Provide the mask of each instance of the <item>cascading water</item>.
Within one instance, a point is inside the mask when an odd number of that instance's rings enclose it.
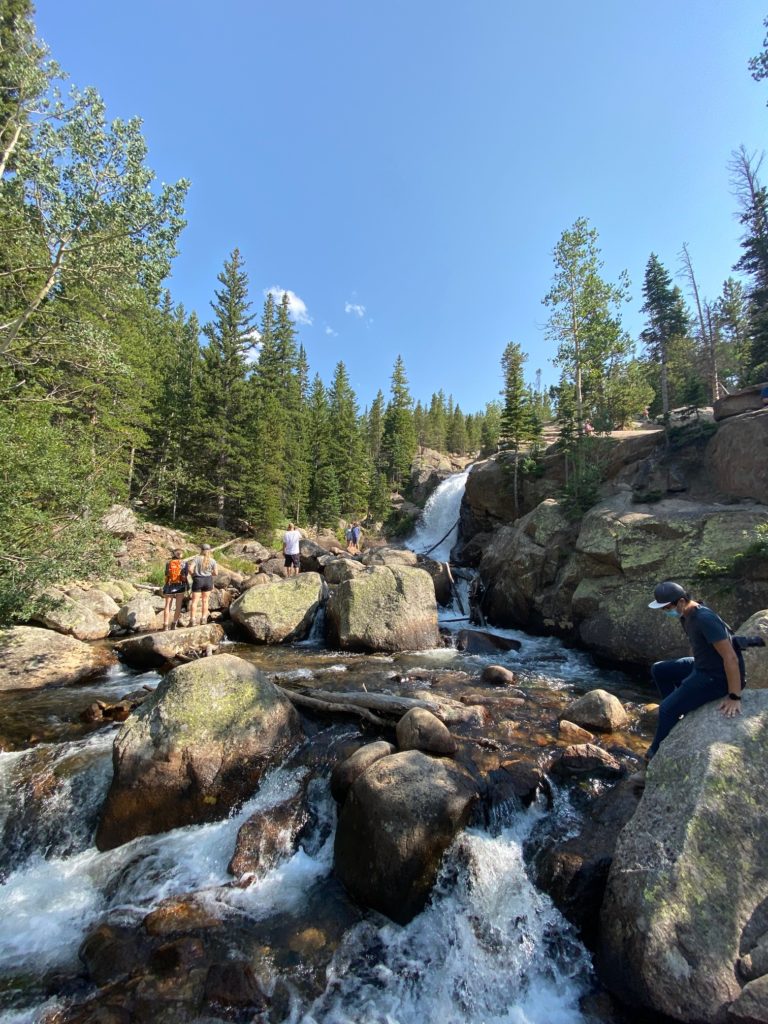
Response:
[[[447,561],[458,536],[458,523],[461,503],[466,483],[471,468],[469,465],[465,470],[450,476],[440,483],[428,500],[414,534],[408,542],[408,546],[418,553],[423,553],[438,561]]]

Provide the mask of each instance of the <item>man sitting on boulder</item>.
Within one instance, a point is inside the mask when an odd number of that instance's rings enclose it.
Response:
[[[652,668],[652,677],[662,697],[656,734],[646,756],[647,761],[655,755],[661,743],[682,716],[708,702],[723,698],[718,710],[728,719],[740,713],[741,692],[746,682],[743,659],[734,646],[728,626],[716,613],[701,603],[694,601],[682,586],[668,580],[657,585],[649,608],[662,610],[667,616],[679,621],[691,647],[694,656],[655,663]]]

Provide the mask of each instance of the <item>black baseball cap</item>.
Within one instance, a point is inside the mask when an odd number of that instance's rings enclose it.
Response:
[[[682,598],[687,598],[688,594],[684,588],[675,582],[665,581],[656,585],[654,592],[654,601],[650,602],[648,607],[652,609],[660,609],[676,603]]]

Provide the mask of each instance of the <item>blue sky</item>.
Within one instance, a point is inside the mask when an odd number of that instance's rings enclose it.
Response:
[[[362,405],[388,384],[395,356],[402,353],[414,397],[426,399],[441,386],[471,412],[498,395],[500,354],[509,340],[529,352],[528,377],[540,368],[545,385],[558,377],[543,329],[548,311],[540,304],[552,281],[552,250],[562,231],[583,215],[598,229],[608,279],[628,269],[634,300],[626,307],[625,324],[635,336],[641,328],[641,278],[651,250],[674,272],[681,244],[687,241],[703,294],[714,299],[737,257],[739,232],[727,167],[732,149],[763,150],[768,129],[768,84],[753,82],[745,64],[763,43],[764,2],[698,0],[540,0],[538,4],[507,0],[391,0],[387,3],[237,0],[138,0],[110,5],[101,0],[37,0],[37,29],[74,82],[99,89],[112,116],[142,116],[152,165],[161,180],[192,179],[186,228],[170,285],[173,296],[207,320],[217,274],[234,246],[243,252],[256,307],[271,286],[292,291],[311,368],[329,380],[336,362],[343,358]]]

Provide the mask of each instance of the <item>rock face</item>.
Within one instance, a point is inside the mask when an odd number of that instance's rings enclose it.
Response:
[[[325,580],[330,584],[334,585],[342,583],[353,578],[365,569],[362,563],[354,559],[341,557],[343,558],[335,558],[325,564],[323,572]]]
[[[304,573],[298,576],[272,582],[264,586],[248,588],[230,607],[230,614],[233,620],[246,629],[252,640],[258,643],[273,644],[304,639],[308,635],[323,594],[323,580],[317,573]]]
[[[768,689],[768,646],[764,648],[749,648],[743,652],[748,684],[751,689]],[[753,636],[761,636],[768,645],[768,608],[757,612],[744,622],[736,631],[738,635]]]
[[[47,629],[23,626],[18,626],[0,632],[0,690],[31,689],[51,685],[65,685],[80,682],[102,671],[116,659],[108,650],[94,648],[78,640]]]
[[[156,609],[151,597],[144,593],[139,593],[120,608],[117,617],[118,624],[124,628],[137,631],[153,629],[155,624]]]
[[[199,626],[149,634],[121,641],[115,644],[115,649],[121,659],[129,665],[136,668],[145,669],[161,666],[189,650],[198,650],[209,645],[218,645],[224,638],[224,631],[219,624],[207,624]]]
[[[165,677],[155,692],[124,725],[115,740],[113,756],[114,776],[104,807],[96,838],[98,849],[111,849],[140,835],[167,831],[178,826],[218,819],[254,791],[264,770],[282,759],[300,737],[299,719],[290,702],[249,663],[230,655],[220,655],[177,667]]]
[[[740,717],[725,720],[711,703],[686,716],[667,737],[649,768],[643,800],[617,842],[602,910],[600,953],[603,979],[618,995],[681,1021],[702,1024],[725,1021],[729,1006],[742,995],[743,981],[735,966],[759,947],[768,933],[768,859],[765,855],[768,827],[763,798],[768,762],[768,693],[745,691]]]
[[[646,608],[656,582],[665,577],[677,580],[731,623],[739,621],[768,604],[768,582],[754,573],[740,577],[737,586],[727,578],[695,579],[695,573],[702,559],[726,565],[745,549],[758,524],[765,521],[768,511],[763,505],[702,503],[672,498],[652,504],[637,504],[628,489],[600,502],[585,514],[575,538],[556,501],[550,498],[516,523],[497,530],[479,566],[485,589],[482,608],[493,624],[559,631],[577,639],[593,651],[609,658],[642,664],[689,653],[682,631]]]
[[[723,420],[731,417],[762,409],[761,391],[768,383],[764,382],[743,389],[732,394],[727,395],[714,403],[713,411],[715,420]]]
[[[423,506],[431,494],[439,484],[449,476],[464,469],[469,460],[465,457],[441,453],[422,446],[414,457],[411,467],[411,472],[409,484],[409,494],[416,505]]]
[[[466,771],[451,761],[433,758],[418,751],[407,751],[377,760],[354,782],[341,809],[335,840],[334,863],[336,874],[354,898],[364,905],[378,910],[400,923],[406,923],[422,910],[429,896],[443,855],[457,833],[467,822],[477,795],[475,783]]]
[[[392,652],[436,647],[439,643],[437,612],[434,588],[431,577],[422,569],[388,565],[373,567],[338,586],[330,595],[327,606],[327,628],[330,643],[346,650],[377,651]]]
[[[415,567],[418,563],[418,556],[412,551],[408,549],[392,548],[383,546],[367,549],[361,557],[363,564],[367,566],[404,566]]]
[[[706,452],[712,474],[719,490],[737,497],[751,499],[768,505],[768,407],[738,417],[738,420],[725,420],[709,443]]]

